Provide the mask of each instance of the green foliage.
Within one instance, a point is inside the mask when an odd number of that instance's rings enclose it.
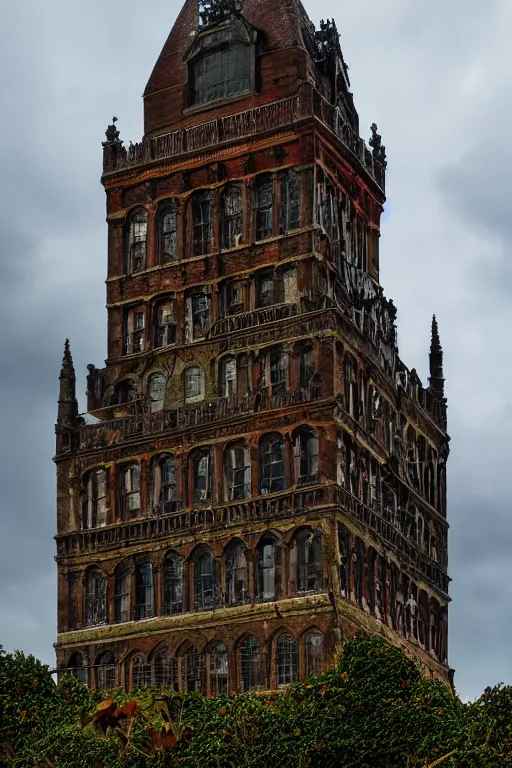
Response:
[[[118,690],[107,702],[70,677],[56,685],[43,665],[30,656],[0,653],[0,766],[16,768],[220,768],[375,768],[489,768],[512,766],[512,688],[500,686],[487,690],[475,704],[465,705],[451,695],[444,685],[422,676],[417,666],[397,650],[376,637],[347,641],[335,668],[290,688],[286,694],[224,696],[208,699],[192,694],[184,696],[149,688],[135,690],[129,695]]]

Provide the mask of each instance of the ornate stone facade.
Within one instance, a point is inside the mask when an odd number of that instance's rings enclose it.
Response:
[[[334,21],[315,31],[299,0],[253,0],[200,3],[187,0],[153,71],[145,95],[145,137],[126,149],[114,118],[103,143],[108,222],[108,357],[104,369],[90,365],[87,380],[88,422],[78,415],[74,370],[68,342],[61,373],[56,458],[58,485],[58,668],[71,669],[92,687],[151,683],[207,693],[278,688],[323,668],[340,638],[362,630],[381,634],[414,656],[434,675],[448,682],[446,464],[448,456],[442,351],[434,318],[428,387],[400,361],[396,340],[396,311],[379,284],[380,217],[385,199],[386,153],[374,124],[368,148],[362,138]]]

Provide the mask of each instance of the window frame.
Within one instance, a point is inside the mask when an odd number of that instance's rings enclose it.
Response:
[[[108,624],[108,602],[107,593],[108,585],[107,580],[99,567],[94,566],[88,570],[86,577],[85,592],[85,604],[84,627],[90,627],[103,626]]]
[[[157,261],[158,265],[162,266],[179,261],[179,245],[178,241],[179,223],[179,217],[178,204],[175,199],[169,199],[160,204],[156,218],[157,224]],[[168,235],[174,236],[171,240],[174,245],[174,253],[169,253],[166,246],[166,238]],[[174,229],[166,230],[166,221],[171,215],[174,219]]]
[[[237,185],[228,185],[223,190],[221,196],[221,213],[220,230],[221,250],[229,250],[239,247],[243,239],[244,223],[243,196],[242,189]],[[234,213],[227,210],[227,205],[230,195],[232,199],[237,198],[239,203],[239,208]]]
[[[181,557],[176,552],[172,551],[166,554],[163,561],[162,576],[162,614],[166,616],[183,614],[186,610],[186,593],[185,566]]]
[[[205,376],[204,369],[199,365],[192,365],[187,368],[184,373],[184,401],[186,405],[203,402],[206,396],[205,389]],[[196,382],[199,390],[197,394],[190,394],[190,388],[193,383],[190,377],[192,376],[192,372],[195,372]],[[191,391],[195,392],[196,388]]]
[[[231,35],[228,28],[224,33],[224,40],[222,31],[203,37],[200,41],[200,51],[188,61],[188,93],[187,97],[188,107],[192,109],[199,109],[207,105],[226,100],[232,100],[240,98],[253,92],[255,80],[255,62],[254,45],[250,39],[242,39],[239,34]],[[197,86],[198,76],[197,69],[204,62],[215,57],[221,61],[216,66],[226,66],[226,62],[222,62],[222,53],[238,51],[244,49],[247,72],[245,76],[247,86],[239,90],[231,90],[225,88],[224,92],[214,93],[208,97],[207,92],[204,98],[198,98],[198,91]],[[224,80],[216,80],[215,85],[209,86],[218,88],[230,81]],[[239,70],[241,58],[234,60],[233,65]],[[212,45],[207,42],[212,39],[217,42]],[[204,84],[203,88],[206,93],[208,85]],[[198,75],[204,77],[204,73]]]
[[[148,211],[143,207],[138,207],[130,212],[127,218],[125,230],[125,269],[127,275],[136,274],[143,271],[147,268],[148,242],[148,230],[149,220]],[[142,259],[141,267],[136,268],[136,259]],[[143,234],[142,238],[136,227],[142,225],[141,231]],[[141,249],[141,254],[136,253],[139,245],[144,245]],[[136,221],[137,217],[140,217],[141,221]]]
[[[263,436],[260,440],[258,449],[259,491],[260,495],[264,495],[283,492],[287,488],[286,457],[286,444],[284,438],[278,433],[271,433]],[[279,460],[274,460],[274,446],[280,445],[281,456]],[[279,466],[280,464],[282,468],[281,474],[276,474],[274,468]]]
[[[175,300],[171,299],[157,305],[155,309],[155,323],[156,327],[155,338],[155,348],[160,349],[177,344],[177,330],[178,324],[176,318],[176,304]],[[166,308],[171,308],[171,312],[165,312]]]
[[[274,220],[276,196],[275,193],[275,180],[273,174],[263,174],[256,178],[255,185],[255,238],[256,242],[264,241],[273,237],[275,232]]]

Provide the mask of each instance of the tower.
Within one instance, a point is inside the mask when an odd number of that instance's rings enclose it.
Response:
[[[59,669],[70,669],[93,688],[150,683],[206,693],[281,687],[325,667],[339,639],[362,630],[383,635],[419,660],[434,676],[447,681],[447,612],[448,602],[446,492],[447,433],[441,346],[433,328],[429,388],[400,360],[396,340],[396,311],[379,284],[380,217],[385,199],[386,152],[374,123],[368,147],[363,140],[334,21],[315,29],[299,0],[187,0],[157,61],[144,94],[145,133],[141,143],[125,147],[114,119],[103,144],[103,183],[107,198],[108,244],[108,355],[104,369],[90,365],[87,381],[88,412],[97,422],[81,423],[73,407],[66,415],[73,437],[66,446],[57,440],[59,605],[57,655]]]

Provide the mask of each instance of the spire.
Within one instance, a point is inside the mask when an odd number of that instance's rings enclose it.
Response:
[[[430,389],[435,397],[439,399],[444,399],[444,384],[445,382],[443,368],[443,350],[441,346],[437,321],[434,314],[432,322],[430,356],[430,378],[429,376]]]
[[[78,404],[76,398],[76,376],[68,338],[65,342],[63,361],[60,376],[60,390],[58,404],[58,416],[57,423],[61,426],[73,426],[78,414]]]

